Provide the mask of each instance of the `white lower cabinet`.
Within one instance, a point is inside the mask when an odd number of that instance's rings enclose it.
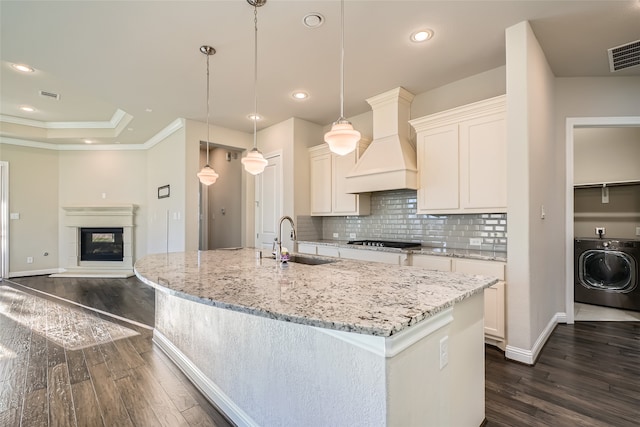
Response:
[[[497,261],[476,260],[417,254],[413,254],[411,265],[441,271],[448,271],[496,277],[501,281],[484,290],[484,320],[485,342],[498,347],[504,350],[506,345],[505,310],[505,277],[506,263]]]
[[[385,263],[395,265],[409,265],[409,256],[405,253],[395,253],[391,252],[367,250],[346,248],[328,245],[317,245],[304,243],[298,245],[298,252],[300,253],[334,257],[347,259]]]

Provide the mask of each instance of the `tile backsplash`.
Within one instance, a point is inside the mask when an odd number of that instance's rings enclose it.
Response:
[[[297,220],[298,240],[351,240],[350,236],[353,232],[358,240],[369,239],[420,242],[423,246],[444,247],[463,249],[478,249],[500,251],[506,251],[507,241],[507,213],[490,214],[428,215],[416,214],[417,198],[415,190],[398,190],[373,193],[371,194],[371,214],[367,216],[321,217],[299,216]],[[470,246],[470,238],[480,238],[481,246]],[[333,237],[336,232],[338,237]]]

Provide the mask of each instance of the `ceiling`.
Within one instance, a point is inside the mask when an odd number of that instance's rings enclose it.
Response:
[[[83,144],[86,138],[97,144],[144,144],[179,117],[206,122],[206,57],[198,49],[205,43],[218,50],[211,58],[211,124],[252,133],[253,123],[246,117],[253,112],[254,90],[254,9],[245,0],[219,1],[0,1],[0,137],[54,144]],[[607,49],[640,39],[640,1],[345,1],[345,117],[354,116],[371,110],[364,99],[401,85],[415,95],[505,64],[505,28],[528,19],[556,76],[640,76],[640,66],[610,73]],[[340,1],[270,0],[258,10],[258,113],[265,118],[257,123],[259,130],[294,116],[323,125],[331,124],[340,114]],[[436,35],[422,45],[409,40],[410,32],[429,27]],[[303,17],[311,11],[323,15],[324,24],[314,29],[303,26]],[[10,65],[24,62],[36,70],[32,73],[18,73]],[[296,90],[308,91],[309,98],[301,102],[290,95]],[[40,90],[60,94],[59,101],[39,94]],[[29,114],[18,110],[24,104],[37,109]]]

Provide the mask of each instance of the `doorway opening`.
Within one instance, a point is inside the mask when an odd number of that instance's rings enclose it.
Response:
[[[632,116],[628,117],[590,117],[568,118],[566,122],[566,181],[565,208],[566,216],[565,220],[566,236],[565,248],[566,266],[565,279],[566,287],[565,294],[567,323],[571,324],[575,322],[575,312],[576,306],[574,302],[575,294],[574,288],[575,284],[575,269],[576,265],[574,251],[575,239],[583,236],[576,236],[575,230],[576,208],[575,192],[576,184],[598,184],[602,187],[603,182],[577,182],[575,177],[577,166],[574,161],[576,153],[576,135],[583,129],[593,128],[640,127],[640,116]],[[636,219],[640,220],[640,211]],[[603,199],[605,193],[603,189]]]
[[[200,185],[199,200],[200,217],[199,224],[199,250],[205,250],[243,246],[242,220],[243,170],[240,160],[242,156],[242,151],[238,149],[210,143],[209,149],[210,159],[210,165],[219,175],[217,181],[210,186]],[[200,168],[206,164],[206,141],[200,141]]]

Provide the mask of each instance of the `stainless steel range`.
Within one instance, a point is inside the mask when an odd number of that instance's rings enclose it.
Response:
[[[385,247],[402,249],[413,248],[417,248],[421,246],[421,243],[409,242],[386,241],[382,240],[354,240],[347,243],[353,245],[367,246],[376,247]]]

